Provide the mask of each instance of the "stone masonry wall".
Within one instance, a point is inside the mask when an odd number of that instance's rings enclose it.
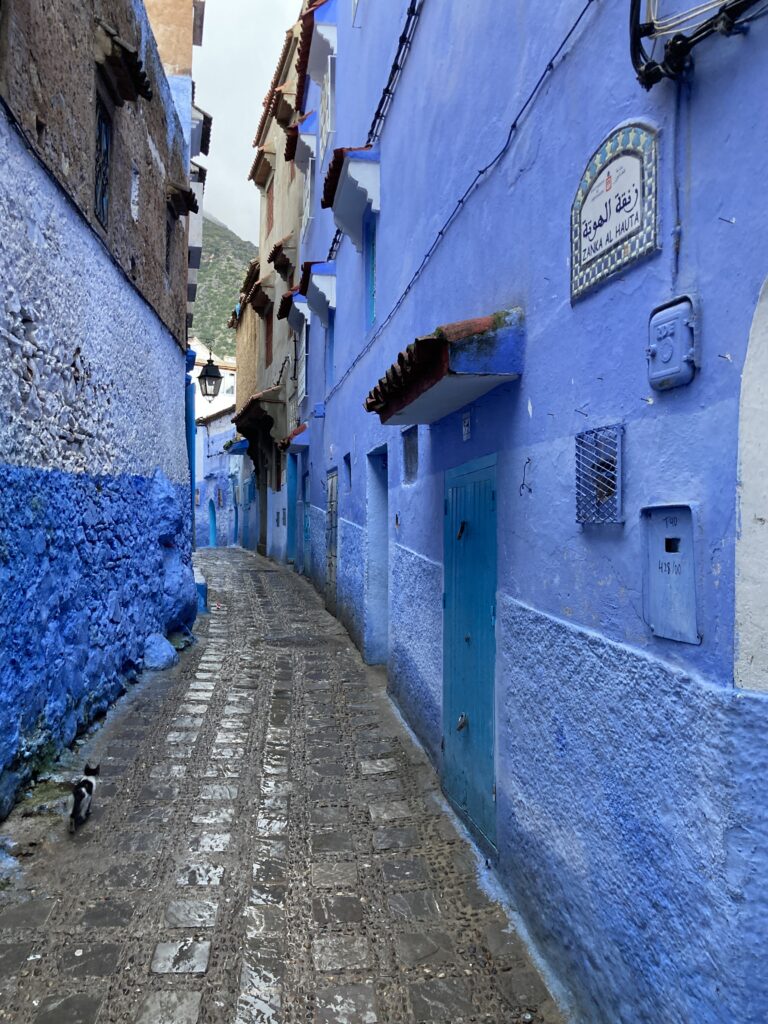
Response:
[[[55,0],[45,4],[5,0],[0,7],[0,94],[13,112],[31,146],[108,247],[117,262],[181,343],[185,338],[187,257],[186,218],[174,222],[169,267],[166,271],[166,197],[169,184],[187,182],[186,143],[143,3],[138,0]],[[118,32],[121,38],[138,51],[154,97],[126,103],[112,112],[113,136],[109,175],[109,212],[107,228],[103,228],[94,213],[97,65],[94,53],[97,18]]]
[[[126,280],[75,206],[61,193],[0,110],[0,282],[0,363],[4,368],[5,398],[0,409],[0,818],[7,814],[18,790],[28,777],[120,693],[124,679],[140,665],[146,636],[192,624],[197,599],[191,568],[189,477],[184,434],[184,354],[158,316]]]

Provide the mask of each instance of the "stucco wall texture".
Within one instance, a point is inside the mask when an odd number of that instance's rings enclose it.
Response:
[[[145,636],[191,624],[196,606],[189,537],[189,475],[184,436],[184,356],[169,330],[125,278],[74,206],[62,195],[0,113],[0,223],[0,359],[6,375],[7,397],[0,411],[0,817],[9,810],[18,786],[112,700],[141,661]]]

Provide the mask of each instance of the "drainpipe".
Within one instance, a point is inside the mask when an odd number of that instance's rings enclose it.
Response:
[[[195,445],[196,435],[195,412],[195,384],[191,375],[195,365],[196,355],[194,349],[188,348],[186,354],[185,395],[185,427],[190,479],[191,540],[193,551],[195,547],[195,506],[194,499],[196,483],[195,476]]]

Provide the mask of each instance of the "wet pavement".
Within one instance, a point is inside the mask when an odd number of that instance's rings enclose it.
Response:
[[[180,666],[133,686],[97,731],[62,761],[62,777],[75,776],[86,760],[101,762],[102,783],[91,818],[75,837],[68,836],[61,790],[55,780],[37,787],[0,829],[0,839],[14,856],[0,861],[0,1021],[24,1024],[466,1024],[560,1024],[561,1018],[500,906],[478,884],[478,859],[441,798],[435,773],[387,701],[383,672],[366,669],[348,637],[305,580],[249,553],[233,549],[200,552],[197,557],[209,584],[210,615],[197,620],[198,643],[183,653]]]

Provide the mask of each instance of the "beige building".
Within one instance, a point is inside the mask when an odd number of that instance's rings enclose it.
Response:
[[[298,349],[301,344],[301,324],[288,316],[299,281],[298,251],[305,180],[295,161],[297,126],[300,120],[297,97],[301,76],[299,66],[303,23],[302,18],[289,30],[265,102],[253,144],[257,152],[249,176],[261,193],[259,258],[249,265],[242,287],[239,315],[235,318],[238,368],[235,423],[239,433],[249,440],[249,453],[255,466],[259,493],[259,551],[268,551],[268,492],[280,492],[284,484],[285,457],[278,445],[297,427]]]

